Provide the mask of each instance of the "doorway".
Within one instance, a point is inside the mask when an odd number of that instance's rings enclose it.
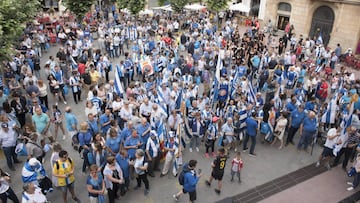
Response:
[[[326,47],[328,43],[329,43],[335,17],[333,9],[327,6],[321,6],[317,8],[313,14],[313,16],[309,36],[314,37],[317,39],[321,34],[323,42],[323,43]]]

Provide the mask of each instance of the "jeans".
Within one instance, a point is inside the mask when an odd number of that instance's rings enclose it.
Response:
[[[13,203],[19,203],[19,201],[16,195],[10,186],[9,189],[5,192],[0,194],[0,199],[2,203],[7,203],[7,199],[9,199],[13,201]]]
[[[7,164],[9,168],[14,168],[13,162],[18,162],[17,156],[15,152],[15,146],[12,147],[3,147],[3,150],[6,158]]]
[[[353,188],[355,188],[359,185],[360,181],[360,172],[356,172],[356,174],[354,176],[354,180],[352,184],[353,184]]]
[[[114,55],[117,57],[119,57],[119,46],[113,46],[114,50]]]
[[[199,136],[192,136],[190,142],[190,148],[193,148],[195,142],[195,147],[199,147],[200,141],[200,140]]]
[[[82,167],[82,172],[86,172],[86,167],[89,166],[90,166],[87,154],[89,153],[89,150],[85,149],[83,151],[83,159],[84,157],[83,161],[84,159]]]
[[[247,134],[246,134],[243,145],[243,150],[246,150],[247,148],[247,142],[249,141],[249,137],[251,139],[250,154],[254,154],[254,151],[256,143],[256,136],[251,136]]]
[[[307,132],[304,131],[301,136],[299,142],[297,146],[298,150],[300,150],[303,145],[303,149],[306,150],[307,150],[308,145],[310,144],[314,135],[313,133]]]

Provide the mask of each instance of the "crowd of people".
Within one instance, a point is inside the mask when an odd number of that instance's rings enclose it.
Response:
[[[80,202],[74,190],[74,168],[77,164],[61,146],[58,135],[60,130],[62,140],[71,139],[74,147],[83,157],[82,172],[87,175],[86,186],[91,203],[114,202],[129,191],[130,181],[136,177],[136,191],[145,183],[144,195],[149,195],[151,182],[148,177],[155,177],[155,171],[160,171],[160,178],[170,173],[178,177],[183,190],[173,196],[177,201],[183,193],[189,193],[191,203],[196,200],[196,185],[202,175],[201,171],[196,171],[197,160],[185,161],[182,155],[185,149],[192,153],[202,153],[206,159],[214,158],[212,174],[206,183],[209,187],[214,179],[219,182],[215,192],[220,194],[226,162],[232,151],[236,152],[231,163],[231,182],[236,176],[241,183],[240,172],[243,167],[240,150],[252,157],[256,157],[257,140],[274,145],[279,139],[281,149],[289,145],[295,145],[294,138],[298,132],[300,137],[297,149],[309,152],[317,139],[324,142],[324,150],[316,167],[325,159],[329,170],[331,158],[336,156],[333,165],[337,165],[344,153],[343,169],[348,170],[348,160],[356,161],[356,177],[349,190],[354,189],[360,182],[360,167],[355,155],[360,141],[358,131],[360,127],[360,102],[358,96],[359,82],[352,71],[340,66],[339,60],[344,54],[339,44],[335,49],[328,48],[318,36],[304,37],[295,33],[294,27],[289,23],[283,36],[277,37],[260,29],[260,22],[254,17],[251,25],[243,34],[237,20],[230,12],[225,18],[218,19],[206,11],[193,12],[180,15],[161,13],[135,20],[113,6],[103,11],[97,9],[87,14],[82,23],[60,21],[52,30],[46,30],[44,24],[28,24],[19,51],[10,61],[2,63],[4,70],[0,84],[1,122],[0,143],[10,170],[15,171],[14,165],[21,163],[17,156],[26,154],[27,158],[21,172],[24,187],[22,202],[46,202],[46,194],[59,187],[64,203],[69,191],[74,202]],[[9,185],[10,175],[1,171],[0,199],[4,202],[9,198],[15,202],[19,201]],[[42,52],[47,51],[51,33],[56,35],[55,43],[61,44],[57,54],[46,59],[42,58]],[[85,120],[79,120],[80,115],[75,115],[68,103],[69,94],[73,94],[74,108],[82,108],[79,103],[85,100]],[[51,171],[45,171],[43,166],[45,155],[51,151]],[[42,68],[39,60],[46,60],[46,65]],[[165,160],[161,170],[160,160]],[[51,103],[48,97],[49,92],[52,96]],[[345,54],[352,54],[350,49]],[[249,139],[251,144],[248,150]]]

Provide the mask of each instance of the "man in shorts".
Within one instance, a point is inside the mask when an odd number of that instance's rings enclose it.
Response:
[[[76,203],[80,203],[80,200],[76,197],[74,189],[75,185],[74,167],[74,163],[72,159],[68,157],[68,152],[63,150],[59,152],[59,160],[56,161],[53,166],[53,175],[58,178],[58,186],[62,193],[63,202],[66,203],[67,201],[67,191],[69,190],[71,194],[72,198]]]
[[[218,188],[215,189],[215,192],[218,194],[222,193],[221,192],[222,184],[222,180],[224,173],[225,165],[226,167],[227,156],[224,148],[219,148],[217,157],[215,159],[212,164],[212,171],[211,175],[209,179],[205,181],[208,186],[210,187],[213,179],[218,180]]]
[[[325,160],[326,162],[325,168],[326,167],[329,171],[331,168],[329,162],[331,158],[331,157],[335,156],[333,154],[333,149],[334,145],[339,144],[338,141],[338,137],[342,134],[340,133],[341,129],[342,128],[330,128],[327,133],[327,137],[322,154],[320,155],[318,160],[316,164],[316,167],[319,167],[322,160]]]

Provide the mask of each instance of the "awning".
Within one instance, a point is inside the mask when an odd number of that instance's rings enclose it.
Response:
[[[184,8],[188,10],[195,10],[193,11],[201,10],[207,7],[199,4],[192,4],[190,5],[189,3],[187,6],[186,4]]]
[[[229,6],[229,10],[243,12],[247,13],[250,12],[250,7],[247,6],[242,3],[237,3],[239,4],[234,4]]]
[[[158,7],[153,7],[150,9],[155,10],[161,10],[168,11],[172,11],[172,9],[171,5],[164,5],[166,6]]]

